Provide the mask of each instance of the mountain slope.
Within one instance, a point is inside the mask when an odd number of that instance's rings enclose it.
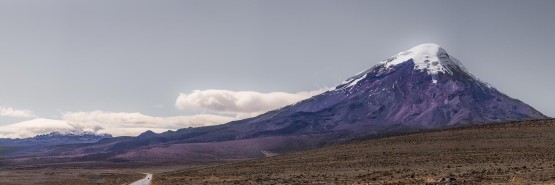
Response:
[[[377,135],[420,130],[446,128],[458,125],[486,123],[533,119],[543,119],[547,117],[521,101],[511,98],[485,83],[480,81],[466,70],[461,63],[436,44],[423,44],[394,56],[355,76],[350,78],[334,89],[295,104],[253,118],[230,123],[225,125],[208,128],[187,129],[160,135],[164,136],[179,136],[181,140],[201,142],[252,138],[272,136],[318,134],[347,132],[356,136],[363,135]]]
[[[451,56],[442,48],[435,44],[423,44],[396,55],[346,80],[334,89],[294,104],[251,118],[215,126],[182,129],[175,131],[158,134],[150,132],[143,134],[139,137],[124,137],[105,140],[91,144],[78,144],[51,148],[47,155],[94,155],[93,159],[107,159],[121,161],[146,161],[156,159],[169,161],[206,160],[231,160],[265,156],[263,152],[283,153],[311,148],[363,138],[374,137],[426,130],[447,128],[471,124],[480,124],[520,120],[543,119],[547,117],[521,101],[511,98],[470,74],[459,61]]]

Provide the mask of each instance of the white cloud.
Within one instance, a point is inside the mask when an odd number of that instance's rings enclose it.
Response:
[[[62,119],[77,127],[85,127],[90,128],[86,125],[100,125],[104,127],[120,126],[132,128],[135,127],[160,128],[173,128],[194,127],[215,125],[231,121],[235,118],[231,117],[207,114],[202,114],[187,116],[163,117],[155,117],[146,115],[139,113],[131,113],[121,112],[117,113],[98,111],[93,111],[91,112],[69,112],[64,114]]]
[[[226,123],[234,120],[238,118],[217,115],[203,114],[188,116],[162,117],[155,117],[146,115],[139,113],[128,113],[122,112],[118,113],[98,111],[90,112],[71,112],[63,114],[62,120],[38,119],[31,120],[3,126],[0,126],[0,138],[24,138],[33,137],[39,134],[46,134],[55,131],[63,132],[72,131],[86,131],[98,133],[108,133],[117,136],[135,136],[148,130],[151,130],[158,133],[170,130],[175,130],[180,128],[216,125]]]
[[[117,113],[98,111],[94,111],[90,112],[73,112],[65,113],[62,119],[70,124],[77,129],[87,131],[93,131],[99,133],[109,133],[117,136],[126,135],[137,135],[147,130],[151,130],[157,132],[189,127],[197,127],[215,125],[226,123],[234,120],[237,118],[224,116],[207,114],[202,114],[187,116],[161,117],[155,117],[146,115],[139,113],[131,113],[121,112]]]
[[[45,134],[50,133],[56,131],[61,132],[65,132],[75,130],[73,126],[72,126],[66,122],[59,120],[55,120],[38,118],[33,120],[25,121],[8,125],[0,126],[0,138],[24,138],[33,137],[39,134]]]
[[[68,131],[88,131],[98,133],[107,133],[117,136],[135,136],[148,130],[156,132],[163,132],[169,130],[175,130],[181,128],[206,126],[223,124],[231,121],[255,116],[268,111],[286,106],[308,98],[326,91],[322,90],[295,93],[275,92],[265,93],[249,91],[207,90],[196,90],[188,94],[180,94],[176,101],[176,106],[181,109],[196,109],[212,111],[221,114],[233,114],[233,116],[226,116],[210,114],[202,114],[187,116],[159,117],[150,116],[139,113],[94,111],[90,112],[68,112],[63,114],[61,120],[53,120],[40,118],[8,125],[0,126],[0,138],[25,138],[57,131],[63,132]],[[10,107],[0,107],[0,116],[23,117],[36,118],[31,111],[25,110],[17,110]]]
[[[176,106],[180,109],[197,109],[213,111],[218,113],[237,114],[238,117],[245,117],[254,116],[262,113],[289,105],[321,93],[325,91],[324,89],[314,91],[293,93],[279,92],[274,92],[264,93],[252,91],[234,91],[210,89],[208,90],[195,90],[189,94],[181,93],[176,100]]]
[[[31,111],[27,110],[21,110],[15,109],[11,107],[0,107],[0,116],[11,117],[22,117],[26,118],[35,117],[32,113]]]

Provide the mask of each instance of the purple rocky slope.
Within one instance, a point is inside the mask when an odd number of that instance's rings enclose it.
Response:
[[[223,141],[274,136],[295,136],[315,134],[336,135],[336,138],[352,138],[393,134],[433,129],[438,129],[470,124],[478,124],[548,118],[530,106],[518,100],[511,98],[473,76],[463,67],[461,63],[436,44],[423,44],[396,55],[348,79],[334,89],[295,104],[251,118],[217,126],[184,129],[160,134],[155,137],[173,141],[178,140],[182,143]]]
[[[334,89],[306,100],[246,121],[250,124],[252,130],[243,136],[249,137],[267,135],[321,133],[339,131],[359,132],[363,134],[389,134],[386,132],[402,132],[415,130],[436,129],[466,124],[475,124],[548,118],[530,106],[518,100],[511,98],[473,76],[464,68],[460,62],[451,56],[442,48],[435,44],[423,44],[394,56],[355,76],[350,78]]]

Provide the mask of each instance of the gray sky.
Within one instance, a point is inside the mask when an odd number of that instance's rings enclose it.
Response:
[[[67,0],[0,0],[0,106],[31,111],[35,117],[61,119],[65,112],[138,112],[149,116],[162,117],[221,112],[199,108],[178,108],[174,105],[180,93],[190,93],[194,90],[216,89],[233,91],[282,92],[294,93],[331,87],[386,58],[419,44],[430,42],[437,43],[462,62],[474,74],[510,96],[526,102],[548,116],[555,116],[555,101],[552,95],[555,91],[553,54],[555,39],[555,1],[468,0],[462,1],[434,0],[333,1],[313,0],[249,1],[207,0],[189,1],[97,0],[93,1]],[[2,116],[0,125],[30,119],[19,117]],[[242,113],[237,110],[224,112],[228,114]]]

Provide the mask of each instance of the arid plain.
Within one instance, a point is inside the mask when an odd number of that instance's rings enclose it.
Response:
[[[129,168],[110,167],[80,168],[73,164],[68,166],[63,164],[35,167],[25,167],[0,171],[1,184],[126,184],[144,177],[143,172],[153,173],[155,185],[175,184],[508,184],[555,184],[555,120],[550,120],[526,121],[467,127],[365,140],[322,148],[252,160],[219,164],[189,166],[185,164],[179,165],[144,166]]]
[[[540,121],[526,121],[489,125],[475,126],[361,141],[319,149],[241,162],[156,174],[154,178],[156,185],[169,184],[508,184],[555,184],[555,120],[542,120]]]

